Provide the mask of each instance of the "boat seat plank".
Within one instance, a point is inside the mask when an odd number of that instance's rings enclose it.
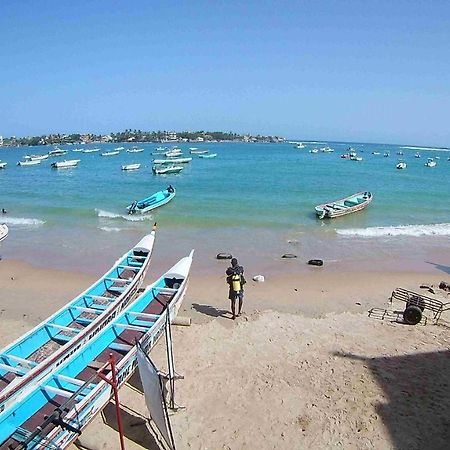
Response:
[[[58,374],[54,377],[62,381],[65,381],[73,384],[77,386],[82,386],[86,383],[85,382],[76,378],[75,378],[60,374]],[[85,387],[91,389],[92,389],[96,386],[94,383],[90,383],[90,385],[88,386]]]
[[[31,369],[23,368],[25,367],[13,366],[7,364],[1,363],[0,364],[0,369],[4,370],[8,372],[12,372],[18,375],[24,375]]]
[[[80,324],[83,325],[88,325],[96,320],[94,319],[90,319],[82,317],[77,317],[75,320],[75,322]]]
[[[60,330],[70,332],[77,333],[81,331],[80,329],[70,327],[59,325],[49,322],[48,322],[44,325],[47,327],[49,326]]]
[[[133,347],[132,345],[126,344],[121,344],[116,342],[112,342],[108,347],[108,348],[121,352],[129,352]]]
[[[34,367],[38,364],[36,362],[26,359],[10,354],[0,354],[0,358],[9,359],[18,363],[27,365],[33,367]]]
[[[69,308],[72,309],[74,309],[78,311],[83,312],[95,314],[99,314],[103,313],[97,309],[87,307],[73,306]]]
[[[103,279],[106,281],[110,281],[114,283],[125,283],[130,284],[133,280],[134,279],[117,278],[111,277],[110,277]]]
[[[123,269],[128,270],[137,271],[141,268],[140,267],[127,265],[120,265],[117,267]]]
[[[159,314],[151,314],[140,312],[135,312],[131,311],[124,314],[127,316],[138,317],[147,318],[154,321],[158,319],[161,315]]]
[[[56,394],[66,398],[70,398],[73,396],[74,392],[69,390],[58,388],[56,388],[52,386],[45,386],[41,388],[49,393]],[[80,393],[76,395],[82,397],[86,395],[87,394]]]
[[[149,323],[149,326],[141,326],[125,324],[117,323],[119,324],[115,324],[114,327],[121,328],[127,330],[137,331],[140,332],[144,333],[148,331],[153,325],[153,323]]]

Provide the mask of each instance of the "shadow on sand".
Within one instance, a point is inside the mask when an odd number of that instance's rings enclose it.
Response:
[[[204,304],[192,303],[192,306],[194,310],[202,314],[217,318],[218,317],[222,317],[226,318],[231,319],[231,313],[227,310],[219,309],[209,305]]]
[[[449,448],[450,436],[450,380],[448,376],[450,372],[450,351],[414,354],[392,357],[368,358],[348,353],[337,352],[336,356],[360,361],[367,365],[380,387],[384,390],[387,402],[374,405],[375,410],[382,419],[390,433],[394,447],[399,450],[429,449],[442,450]]]
[[[435,263],[428,261],[424,261],[427,263],[431,265],[435,266],[435,268],[447,274],[450,274],[450,266],[447,266]]]

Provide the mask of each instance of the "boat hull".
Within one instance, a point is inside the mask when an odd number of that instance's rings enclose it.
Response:
[[[167,190],[160,191],[142,200],[140,200],[128,206],[127,205],[128,214],[134,214],[138,213],[143,214],[153,210],[162,206],[169,202],[175,197],[176,193],[175,189],[171,193]]]
[[[374,196],[369,192],[361,192],[339,200],[319,205],[315,207],[316,214],[320,219],[329,218],[335,218],[354,213],[362,210],[370,204]]]

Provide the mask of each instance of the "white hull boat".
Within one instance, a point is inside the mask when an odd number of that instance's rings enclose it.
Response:
[[[27,161],[20,161],[16,164],[19,166],[34,166],[40,164],[41,162],[40,160],[36,160],[32,161],[33,160],[29,160]]]
[[[5,169],[5,168],[7,164],[6,162],[1,162],[0,160],[0,169]]]
[[[110,152],[105,152],[101,153],[101,156],[115,156],[121,153],[119,152],[121,151],[108,151]]]
[[[67,168],[76,167],[80,161],[81,160],[64,160],[66,161],[56,162],[52,163],[51,166],[53,168],[59,169],[63,169]]]
[[[6,224],[0,224],[0,242],[4,240],[8,236],[9,230]]]
[[[141,167],[141,164],[129,164],[127,165],[122,165],[122,170],[126,171],[137,170]]]

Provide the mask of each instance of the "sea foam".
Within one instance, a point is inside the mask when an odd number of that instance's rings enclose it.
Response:
[[[138,221],[151,220],[154,218],[150,215],[123,215],[103,210],[99,209],[96,209],[96,210],[98,217],[102,218],[111,219],[120,219],[134,222]]]
[[[107,232],[118,232],[122,231],[122,229],[117,227],[110,227],[104,226],[106,227],[100,227],[100,230]]]
[[[4,216],[0,216],[0,222],[12,226],[39,226],[44,225],[45,221],[39,219],[31,218],[20,218]]]
[[[390,226],[388,227],[375,227],[347,229],[336,230],[337,233],[344,236],[357,236],[370,238],[388,236],[408,236],[412,237],[427,236],[446,236],[450,235],[450,223],[440,223],[442,224],[420,225]]]

